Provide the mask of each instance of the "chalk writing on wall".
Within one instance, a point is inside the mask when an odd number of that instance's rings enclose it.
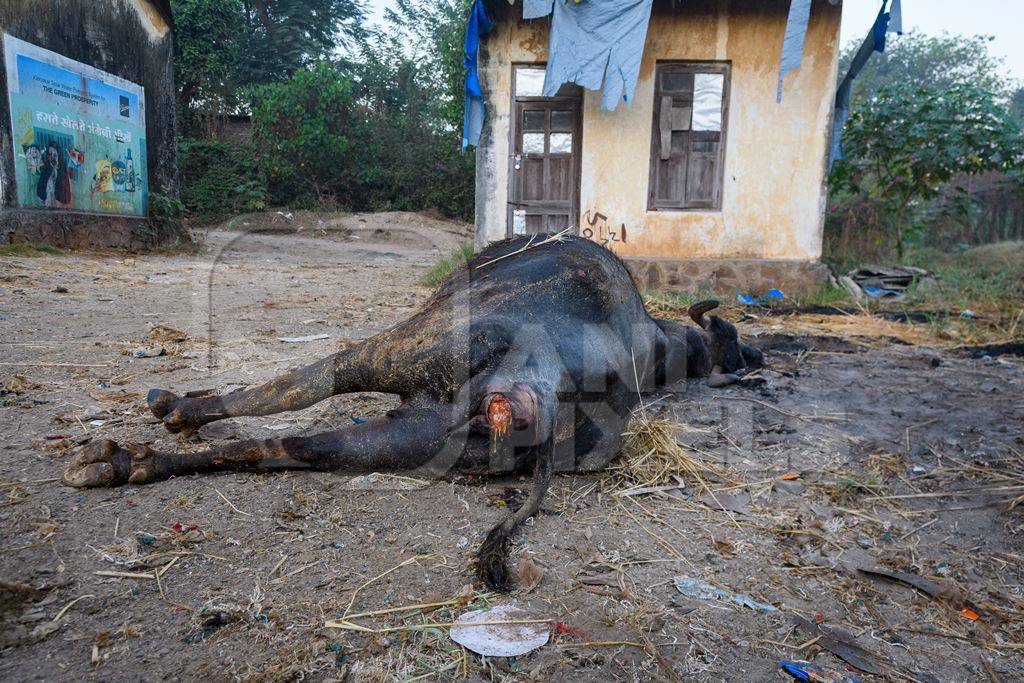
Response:
[[[147,213],[148,191],[146,160],[145,97],[143,87],[11,36],[2,34],[11,116],[17,206],[22,207],[143,216]]]
[[[627,243],[627,229],[623,222],[617,229],[608,221],[608,217],[596,210],[587,209],[583,217],[580,234],[584,237],[600,243],[606,247],[613,242]]]

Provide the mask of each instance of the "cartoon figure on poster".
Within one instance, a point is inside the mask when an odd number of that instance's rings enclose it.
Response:
[[[8,82],[12,131],[15,142],[15,180],[17,203],[23,207],[84,211],[98,213],[145,216],[147,211],[148,191],[145,170],[145,111],[144,90],[138,85],[4,34],[3,39],[4,58]]]
[[[37,186],[37,195],[44,206],[51,208],[68,208],[72,206],[71,178],[68,166],[66,153],[57,142],[51,142],[46,148]]]
[[[37,145],[33,143],[23,146],[23,152],[26,162],[26,166],[30,176],[38,176],[42,167],[42,155],[41,151]]]

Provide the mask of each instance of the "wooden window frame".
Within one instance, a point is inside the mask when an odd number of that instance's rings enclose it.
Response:
[[[704,61],[660,60],[656,62],[654,71],[655,79],[653,96],[651,142],[649,164],[649,182],[647,202],[647,210],[659,212],[722,212],[722,193],[728,138],[728,117],[730,108],[731,88],[731,61]],[[686,184],[684,179],[683,188],[684,196],[677,201],[671,201],[655,198],[656,182],[660,152],[660,131],[659,122],[661,93],[660,86],[662,74],[667,72],[672,73],[701,74],[723,74],[722,111],[722,122],[718,144],[717,175],[715,182],[714,199],[709,203],[695,203],[688,205],[685,193]]]

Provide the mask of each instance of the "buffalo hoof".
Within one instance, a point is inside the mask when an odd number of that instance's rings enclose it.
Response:
[[[188,436],[203,425],[193,417],[194,399],[181,397],[169,391],[158,389],[151,389],[147,396],[147,402],[152,414],[162,421],[166,429],[172,433],[183,433]]]
[[[736,374],[730,373],[713,373],[708,377],[707,385],[712,388],[722,388],[730,385],[736,382],[740,379]]]
[[[124,449],[111,440],[98,439],[82,447],[65,470],[63,481],[66,485],[77,488],[87,488],[117,486],[127,483],[134,484],[145,484],[157,479],[156,461],[155,453],[146,446],[129,446]]]
[[[755,347],[744,344],[740,344],[741,354],[747,367],[752,370],[758,369],[764,366],[764,357],[762,352]]]

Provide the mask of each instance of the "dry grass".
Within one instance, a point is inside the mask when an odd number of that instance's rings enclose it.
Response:
[[[12,243],[0,245],[0,257],[32,257],[48,255],[61,255],[66,252],[62,249],[50,245],[41,243]]]
[[[687,425],[669,420],[649,417],[642,408],[631,419],[623,435],[624,439],[621,455],[608,469],[611,475],[612,484],[611,488],[622,493],[636,493],[643,489],[653,487],[679,487],[685,485],[696,491],[709,490],[708,479],[728,479],[728,471],[719,465],[701,457],[695,452],[680,444],[676,435],[684,431],[697,431]]]

